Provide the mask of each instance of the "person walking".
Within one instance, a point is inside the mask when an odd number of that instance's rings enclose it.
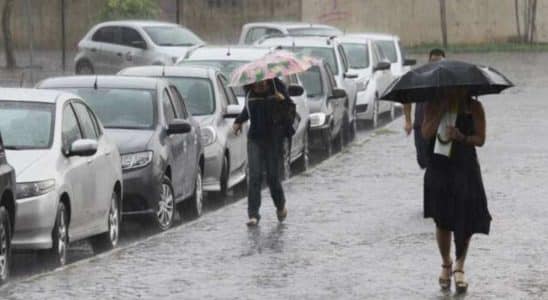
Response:
[[[427,151],[427,142],[422,138],[421,129],[424,113],[423,107],[424,103],[420,102],[415,104],[414,120],[412,120],[412,103],[404,104],[405,125],[404,129],[407,135],[410,135],[413,130],[414,132],[414,139],[417,156],[417,160],[418,164],[421,169],[425,169],[427,165],[428,156]],[[434,48],[429,53],[429,62],[435,62],[446,58],[445,52],[442,49]]]
[[[424,181],[424,218],[434,218],[436,226],[436,238],[442,260],[442,267],[439,283],[444,290],[451,287],[451,276],[453,274],[457,293],[467,292],[468,284],[464,276],[464,268],[466,256],[470,243],[471,236],[475,233],[489,234],[491,218],[489,211],[480,168],[475,148],[484,146],[486,136],[486,123],[484,110],[480,102],[470,97],[466,88],[457,87],[443,89],[439,101],[431,101],[424,104],[424,118],[422,122],[421,131],[423,137],[428,143],[428,158]],[[450,123],[446,128],[444,139],[438,130],[444,116],[449,112],[456,112],[457,117],[453,127]],[[435,143],[440,143],[451,147],[448,156],[435,152]],[[452,233],[456,250],[456,263],[454,267],[450,252]]]
[[[271,80],[263,80],[243,87],[246,92],[246,102],[244,110],[236,119],[233,125],[233,129],[236,134],[240,134],[243,122],[250,121],[247,146],[249,171],[248,200],[248,226],[257,226],[262,216],[259,212],[261,204],[261,187],[263,175],[266,171],[267,183],[276,209],[279,222],[283,222],[287,216],[286,201],[280,178],[280,166],[282,162],[283,140],[289,135],[288,128],[290,110],[294,105],[285,86],[281,80],[276,78]]]

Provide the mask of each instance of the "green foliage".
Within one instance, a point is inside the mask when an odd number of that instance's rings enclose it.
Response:
[[[107,0],[105,5],[101,11],[99,17],[100,21],[116,20],[121,19],[152,19],[157,17],[160,11],[156,0]]]

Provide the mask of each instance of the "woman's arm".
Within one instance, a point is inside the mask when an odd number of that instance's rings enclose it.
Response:
[[[465,143],[479,147],[481,147],[485,144],[486,134],[486,126],[485,113],[482,104],[476,100],[472,100],[471,105],[471,110],[474,122],[475,130],[475,135],[465,137]]]
[[[435,136],[441,120],[444,110],[441,103],[437,102],[429,102],[424,104],[424,117],[421,128],[421,132],[424,139],[430,139]]]

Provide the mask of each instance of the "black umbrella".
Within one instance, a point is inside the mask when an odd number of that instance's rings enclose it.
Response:
[[[440,92],[443,88],[454,87],[463,87],[467,89],[471,96],[476,96],[490,94],[498,94],[503,90],[513,86],[513,83],[497,70],[489,67],[481,66],[453,60],[442,60],[437,62],[429,63],[410,71],[396,79],[388,86],[381,99],[404,103],[430,101],[439,98]]]

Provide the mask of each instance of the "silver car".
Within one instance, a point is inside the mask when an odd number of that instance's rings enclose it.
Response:
[[[14,234],[12,244],[14,249],[39,249],[44,256],[44,260],[54,265],[65,265],[69,242],[91,237],[91,244],[95,251],[103,251],[115,247],[118,241],[122,190],[122,176],[120,156],[115,144],[108,139],[101,124],[86,103],[80,97],[64,92],[23,89],[0,89],[0,130],[3,136],[8,161],[16,170],[16,210]]]
[[[272,51],[272,49],[262,47],[242,46],[203,46],[189,51],[182,60],[179,61],[178,65],[205,65],[219,68],[226,77],[229,77],[233,70],[242,65],[249,62],[260,58]],[[308,134],[309,125],[309,110],[306,93],[299,95],[293,95],[292,98],[296,105],[297,111],[301,119],[301,121],[290,143],[286,141],[285,146],[283,172],[284,177],[289,177],[291,171],[290,164],[297,164],[299,168],[304,170],[308,169],[309,159]],[[281,79],[288,85],[303,85],[299,77],[292,75]],[[233,88],[240,104],[243,105],[245,96],[242,88]]]
[[[145,65],[171,65],[191,47],[195,45],[204,43],[199,37],[189,30],[176,24],[150,21],[112,21],[98,24],[91,29],[78,44],[78,53],[75,58],[75,73],[80,74],[113,74],[126,67]]]
[[[238,104],[236,97],[231,89],[227,87],[227,83],[223,74],[215,68],[203,66],[179,66],[167,67],[150,66],[146,67],[135,67],[122,70],[118,75],[156,77],[165,77],[181,92],[187,103],[192,116],[199,122],[201,129],[201,140],[204,147],[205,159],[203,185],[204,191],[219,192],[225,196],[228,190],[246,179],[247,159],[246,139],[245,135],[235,135],[231,128],[234,121],[234,113],[242,111],[242,106]]]

